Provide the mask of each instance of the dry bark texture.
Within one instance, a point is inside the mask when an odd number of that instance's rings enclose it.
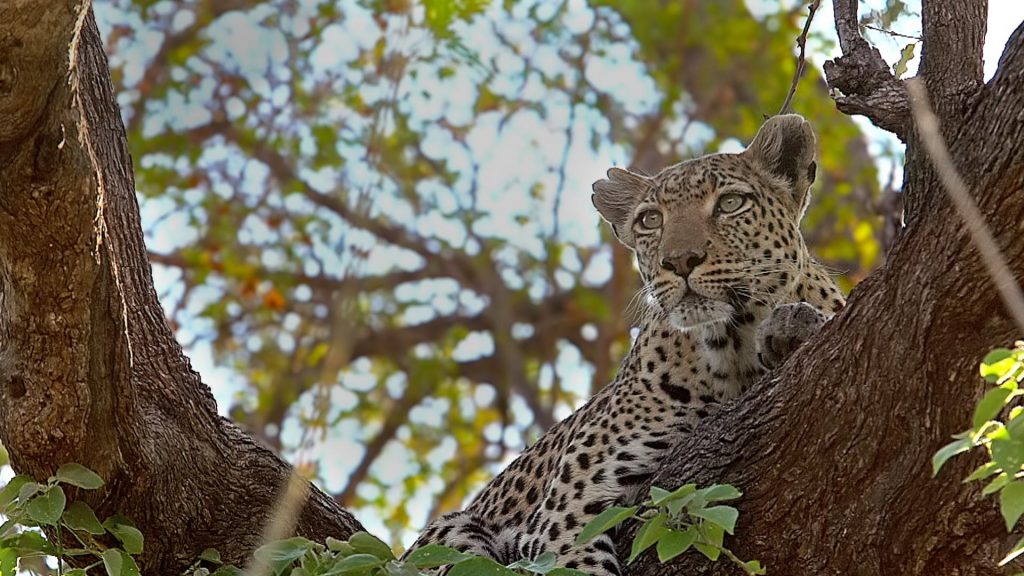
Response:
[[[62,462],[81,462],[109,480],[104,491],[80,495],[102,515],[120,512],[130,517],[146,535],[145,574],[176,574],[206,547],[215,546],[229,562],[240,563],[257,543],[290,468],[217,414],[209,390],[192,370],[163,318],[146,258],[125,138],[92,14],[80,21],[77,1],[4,0],[0,30],[0,436],[17,470],[44,479]],[[712,418],[680,446],[655,482],[668,488],[684,482],[730,482],[744,488],[738,538],[730,544],[741,557],[762,559],[774,574],[999,574],[994,563],[1010,543],[992,503],[958,482],[972,463],[954,460],[937,480],[929,478],[929,456],[968,421],[972,405],[984,388],[974,376],[978,359],[990,348],[1018,337],[915,136],[902,84],[877,65],[857,31],[854,0],[834,0],[844,60],[831,65],[834,87],[848,86],[836,104],[894,131],[908,142],[906,190],[909,222],[884,267],[854,290],[847,308],[770,380]],[[982,85],[981,54],[986,8],[984,0],[925,0],[923,10],[925,44],[921,69],[957,164],[972,188],[1018,280],[1024,271],[1024,65],[1024,27],[1012,36],[995,79]],[[311,538],[344,537],[360,527],[352,516],[314,488],[296,529]],[[667,568],[646,557],[629,570],[634,575],[736,573],[735,567],[689,555]]]
[[[984,386],[976,376],[977,363],[989,349],[1020,338],[913,130],[905,89],[891,75],[874,83],[878,91],[863,94],[864,101],[898,92],[904,100],[897,106],[862,110],[882,128],[895,124],[908,144],[906,182],[908,223],[885,266],[853,290],[847,308],[775,375],[715,417],[679,448],[654,483],[670,487],[685,482],[730,482],[745,489],[734,548],[741,558],[759,558],[776,574],[930,574],[961,575],[1017,573],[1021,565],[998,569],[995,565],[1020,535],[1007,535],[992,499],[981,500],[977,486],[958,483],[979,462],[955,459],[936,480],[931,478],[929,457],[965,426]],[[1024,275],[1024,113],[1024,25],[1009,40],[996,77],[982,85],[981,54],[987,8],[985,1],[926,1],[923,6],[924,48],[921,70],[956,165],[968,183],[1018,282]],[[647,556],[630,569],[630,575],[699,574],[735,574],[737,568],[721,562],[714,565],[694,555],[666,568]],[[835,1],[837,15],[849,7],[854,2]],[[859,33],[849,50],[860,50]],[[865,74],[876,74],[878,68],[870,64]],[[837,22],[841,37],[847,23]]]
[[[217,414],[213,396],[190,366],[167,325],[155,291],[145,250],[124,130],[109,79],[107,62],[91,11],[80,14],[77,1],[4,0],[0,30],[0,437],[16,470],[45,480],[63,462],[79,462],[97,471],[108,481],[102,492],[80,494],[102,517],[119,512],[131,518],[147,537],[141,564],[145,574],[177,574],[207,547],[217,547],[228,561],[241,565],[260,540],[290,467]],[[344,537],[360,527],[358,521],[315,488],[298,519],[297,533],[315,537]]]

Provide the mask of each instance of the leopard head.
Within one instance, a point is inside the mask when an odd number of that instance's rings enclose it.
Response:
[[[809,200],[809,188],[815,176],[815,137],[809,123],[799,115],[781,115],[767,120],[746,150],[733,154],[712,154],[673,165],[652,177],[613,167],[604,179],[594,183],[592,200],[603,218],[610,223],[617,238],[635,252],[649,305],[677,327],[684,330],[728,320],[738,314],[761,311],[787,301],[809,257],[798,227]]]

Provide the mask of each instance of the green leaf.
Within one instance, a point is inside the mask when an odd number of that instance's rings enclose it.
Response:
[[[704,523],[698,527],[698,539],[695,545],[704,544],[719,549],[719,553],[722,547],[724,539],[724,532],[722,527],[714,523]]]
[[[8,482],[0,492],[0,507],[6,507],[15,500],[18,496],[22,487],[29,482],[33,481],[30,477],[23,475],[17,475]]]
[[[387,561],[383,568],[383,574],[378,570],[374,570],[370,573],[374,576],[423,576],[423,573],[413,565],[395,560]],[[296,576],[293,572],[292,576]]]
[[[273,573],[291,565],[313,547],[313,543],[309,539],[298,537],[293,537],[261,546],[254,554],[255,558],[269,567]]]
[[[721,553],[721,549],[701,542],[696,542],[692,545],[710,560],[717,561]]]
[[[668,518],[665,513],[659,513],[645,522],[638,531],[633,541],[630,555],[627,562],[632,562],[642,553],[655,543],[670,530],[664,525]]]
[[[123,563],[122,555],[118,549],[108,549],[102,552],[101,556],[106,572],[109,576],[120,576]]]
[[[650,486],[650,500],[653,505],[657,505],[661,503],[668,497],[672,494],[672,492],[655,486]]]
[[[972,444],[970,440],[965,438],[953,442],[946,445],[936,452],[932,457],[933,477],[937,475],[939,471],[946,461],[948,461],[951,457],[964,452],[972,448]]]
[[[1011,394],[1012,390],[1002,387],[998,387],[990,390],[986,393],[976,407],[973,415],[972,424],[975,429],[980,429],[987,422],[995,418],[995,417],[1004,406],[1007,399]]]
[[[232,565],[223,565],[213,572],[210,576],[243,576],[244,572],[240,569]]]
[[[588,573],[575,569],[560,567],[554,569],[547,573],[547,576],[590,576]]]
[[[329,550],[340,553],[341,555],[346,556],[355,552],[354,548],[346,541],[342,541],[331,537],[327,537],[325,542]]]
[[[535,573],[546,574],[554,568],[557,560],[556,555],[550,551],[546,551],[541,554],[535,559],[522,559],[508,565],[508,568],[516,570],[523,570]]]
[[[682,532],[674,530],[671,530],[659,540],[656,548],[658,556],[660,562],[665,563],[689,549],[695,543],[697,536],[697,529],[692,526]]]
[[[0,549],[0,576],[12,576],[16,575],[18,555],[14,549],[5,547]]]
[[[68,506],[63,515],[63,520],[66,525],[73,530],[85,532],[95,535],[103,534],[105,530],[92,509],[85,503],[81,501],[75,501]]]
[[[742,496],[742,492],[733,486],[728,484],[716,484],[702,490],[705,501],[710,502],[732,500]]]
[[[1017,361],[1012,351],[1000,348],[992,351],[984,358],[981,364],[979,372],[984,379],[989,382],[998,382],[1004,375],[1013,371],[1017,363]]]
[[[734,534],[734,530],[738,515],[738,511],[734,508],[730,506],[714,506],[696,511],[689,512],[693,516],[702,518],[719,526],[726,532],[730,534]]]
[[[583,529],[577,537],[575,545],[578,546],[607,531],[629,518],[633,517],[637,509],[637,506],[627,507],[612,506],[600,513],[585,525]]]
[[[963,483],[966,483],[984,479],[995,473],[999,470],[994,462],[987,462],[979,467],[966,478],[964,479]]]
[[[122,570],[121,572],[122,576],[141,576],[139,568],[134,558],[124,551],[120,550],[122,557]]]
[[[390,547],[384,542],[363,530],[352,535],[348,541],[355,551],[359,553],[363,553],[372,555],[384,560],[393,560],[395,557]]]
[[[898,79],[907,72],[909,62],[913,59],[916,46],[916,43],[910,43],[903,47],[899,60],[893,65],[893,72],[896,78]]]
[[[767,572],[765,567],[757,560],[753,560],[742,563],[747,573],[758,575],[765,575]]]
[[[415,550],[409,554],[406,561],[414,565],[418,568],[425,569],[434,568],[449,564],[454,564],[472,557],[449,547],[436,544],[429,544]]]
[[[1003,470],[1012,475],[1017,473],[1024,464],[1024,441],[1011,439],[1004,428],[998,436],[994,435],[990,436],[991,440],[990,445],[992,460]]]
[[[448,576],[519,576],[516,572],[488,558],[477,557],[458,563],[448,572]]]
[[[78,568],[63,572],[64,576],[87,576],[87,572],[83,569]]]
[[[1003,566],[1013,560],[1017,557],[1024,553],[1024,538],[1021,538],[998,564],[999,567]]]
[[[40,524],[55,526],[58,522],[63,514],[66,502],[65,494],[60,486],[51,486],[43,493],[31,499],[27,504],[25,509],[29,517]]]
[[[1001,473],[993,479],[990,483],[983,488],[982,493],[983,496],[987,496],[1000,490],[1010,482],[1011,477],[1005,473]]]
[[[685,484],[679,487],[667,495],[660,503],[675,501],[689,497],[695,493],[697,489],[695,484],[689,483],[691,484]]]
[[[55,555],[55,549],[39,532],[33,531],[26,531],[17,536],[16,541],[13,547],[20,552],[28,551],[41,553],[45,555]]]
[[[24,482],[18,492],[18,500],[22,505],[29,500],[42,490],[42,486],[32,481]]]
[[[214,548],[207,548],[200,554],[199,559],[208,562],[218,564],[222,564],[221,556],[218,550]]]
[[[1007,530],[1010,533],[1017,521],[1024,512],[1024,482],[1012,482],[1004,487],[1000,492],[1000,510],[1006,524]]]
[[[1014,356],[1014,352],[1012,350],[1004,348],[995,348],[988,353],[984,358],[981,363],[982,368],[996,364],[1006,359]],[[983,372],[980,376],[986,376]]]
[[[142,533],[131,524],[130,520],[123,516],[115,515],[103,522],[103,527],[119,540],[128,554],[142,554],[144,547],[144,538]]]
[[[110,548],[102,552],[101,557],[105,569],[108,576],[139,576],[140,572],[138,567],[133,558],[127,554],[122,550],[115,548]]]
[[[79,487],[85,489],[99,489],[104,483],[100,476],[86,467],[76,463],[68,463],[60,467],[55,474],[55,478],[59,482]]]
[[[364,574],[368,573],[369,569],[382,566],[387,560],[381,558],[372,554],[362,553],[357,553],[342,559],[333,565],[330,569],[323,573],[323,576],[327,576],[353,574],[357,573]]]

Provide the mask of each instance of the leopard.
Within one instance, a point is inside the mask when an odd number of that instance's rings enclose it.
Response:
[[[767,372],[779,368],[794,351],[845,305],[845,297],[829,270],[811,256],[798,227],[808,206],[816,169],[816,138],[808,120],[791,113],[768,118],[742,152],[711,154],[677,163],[652,176],[617,167],[593,185],[592,202],[617,239],[635,254],[644,306],[633,340],[614,380],[524,451],[474,497],[464,510],[442,516],[428,526],[406,553],[433,542],[506,563],[554,551],[558,565],[598,576],[620,575],[622,568],[612,535],[603,534],[577,547],[574,542],[585,525],[608,507],[637,505],[653,475],[676,444],[685,441],[702,419],[740,396]]]

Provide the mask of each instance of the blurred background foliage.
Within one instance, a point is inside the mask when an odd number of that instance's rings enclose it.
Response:
[[[151,256],[168,319],[220,400],[221,410],[313,477],[375,532],[403,542],[430,517],[457,508],[502,465],[611,378],[629,341],[629,304],[638,287],[630,255],[615,243],[590,206],[589,185],[613,164],[651,172],[690,156],[741,147],[784,100],[795,69],[795,44],[807,7],[793,2],[606,0],[328,0],[96,0],[129,139]],[[816,196],[803,228],[812,248],[850,287],[880,263],[899,218],[898,196],[890,189],[896,173],[878,168],[901,163],[894,152],[868,144],[858,124],[835,111],[816,66],[811,64],[792,105],[815,125],[821,146]],[[900,1],[889,1],[866,17],[883,29],[909,10]],[[831,50],[827,35],[814,33],[809,44],[813,58]]]

